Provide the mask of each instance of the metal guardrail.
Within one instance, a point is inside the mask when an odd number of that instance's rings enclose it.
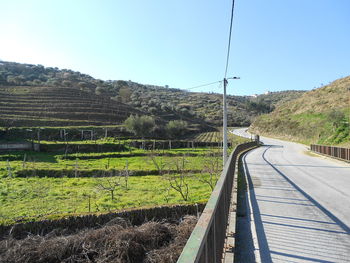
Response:
[[[221,262],[223,254],[224,245],[226,236],[226,229],[228,221],[230,203],[235,169],[237,158],[241,152],[257,145],[256,141],[238,145],[231,154],[213,191],[200,217],[177,262],[180,263],[199,262],[212,263]]]
[[[310,147],[311,150],[315,152],[323,154],[337,158],[348,161],[350,161],[350,148],[344,148],[331,146],[319,145],[315,145],[313,143]]]

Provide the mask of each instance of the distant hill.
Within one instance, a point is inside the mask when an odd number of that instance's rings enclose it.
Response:
[[[3,97],[0,102],[4,106],[0,114],[0,119],[9,119],[10,111],[14,111],[13,116],[17,116],[14,125],[27,125],[29,120],[33,120],[33,125],[41,125],[45,124],[58,125],[65,123],[80,125],[94,124],[103,125],[120,122],[129,115],[136,113],[152,115],[164,121],[180,119],[201,127],[205,129],[222,125],[222,94],[191,92],[159,86],[141,84],[130,81],[116,80],[103,81],[75,71],[35,65],[0,61],[0,86]],[[260,114],[271,112],[280,102],[298,98],[305,91],[283,91],[281,92],[273,92],[265,95],[249,96],[228,96],[228,126],[248,126]],[[82,110],[87,108],[89,103],[92,110],[96,105],[96,110],[82,114]],[[26,110],[27,107],[39,110],[36,114],[34,110]],[[117,109],[122,109],[119,117]],[[69,104],[74,102],[77,108]],[[30,104],[28,97],[33,99]],[[81,102],[86,99],[86,104]]]
[[[333,145],[337,144],[350,146],[349,126],[350,108],[350,76],[336,80],[326,86],[307,92],[297,99],[286,102],[277,107],[274,111],[269,114],[260,116],[251,126],[251,130],[257,133],[283,138],[286,138],[306,143],[312,143],[329,144]]]

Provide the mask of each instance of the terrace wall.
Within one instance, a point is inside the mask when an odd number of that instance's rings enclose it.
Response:
[[[0,146],[0,151],[6,151],[27,150],[32,150],[39,151],[39,144],[35,143],[34,144],[30,143],[22,142],[24,143],[1,143]]]
[[[137,209],[114,212],[102,214],[90,214],[78,216],[69,216],[65,218],[54,220],[45,220],[36,222],[20,223],[9,226],[0,226],[0,241],[10,235],[14,238],[18,239],[25,238],[30,233],[34,235],[44,235],[54,230],[56,234],[61,232],[67,234],[75,233],[84,228],[97,228],[118,217],[126,219],[133,225],[140,225],[145,222],[152,220],[166,220],[178,222],[184,215],[192,215],[199,216],[206,204],[185,205],[161,206],[145,209]]]

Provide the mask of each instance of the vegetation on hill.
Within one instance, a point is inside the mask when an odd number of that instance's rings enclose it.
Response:
[[[349,132],[350,102],[350,76],[337,80],[325,86],[308,92],[304,94],[299,98],[284,103],[279,106],[270,114],[259,116],[250,128],[253,132],[271,136],[290,139],[308,144],[313,143],[332,145],[340,145],[349,146],[350,137]]]
[[[173,120],[182,120],[191,125],[195,124],[205,129],[222,124],[222,94],[191,92],[178,89],[172,89],[167,86],[144,85],[130,81],[116,80],[103,81],[75,71],[35,65],[0,61],[0,85],[1,89],[0,104],[4,110],[0,115],[0,119],[14,120],[12,125],[23,126],[71,126],[120,124],[120,120],[125,120],[130,114],[151,115],[167,122]],[[228,126],[248,126],[256,116],[272,111],[280,101],[287,101],[298,97],[304,92],[300,91],[283,91],[254,96],[228,96]],[[99,107],[112,109],[108,112],[100,111]],[[27,124],[33,119],[33,125]],[[78,113],[88,113],[84,119],[85,114]],[[97,116],[102,114],[104,118]],[[37,95],[40,99],[36,99]]]
[[[124,102],[150,114],[155,114],[169,120],[174,119],[179,116],[184,120],[190,123],[194,120],[202,120],[209,124],[216,126],[222,125],[222,95],[213,93],[190,92],[183,90],[166,88],[158,86],[144,85],[132,82],[119,81],[118,83],[122,85],[119,89],[119,91],[114,99]],[[299,97],[304,91],[285,91],[281,92],[272,92],[266,95],[248,96],[227,96],[228,108],[228,126],[249,126],[253,119],[260,114],[272,111],[281,100],[287,101]],[[129,95],[125,100],[125,94]]]

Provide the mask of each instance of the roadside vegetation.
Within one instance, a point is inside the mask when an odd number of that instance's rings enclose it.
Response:
[[[285,103],[276,108],[272,113],[261,116],[255,120],[250,129],[252,132],[264,135],[292,140],[307,144],[315,143],[329,145],[337,145],[346,147],[350,147],[349,123],[350,115],[350,105],[349,101],[350,93],[350,77],[345,77],[320,88],[309,91],[299,98]]]

